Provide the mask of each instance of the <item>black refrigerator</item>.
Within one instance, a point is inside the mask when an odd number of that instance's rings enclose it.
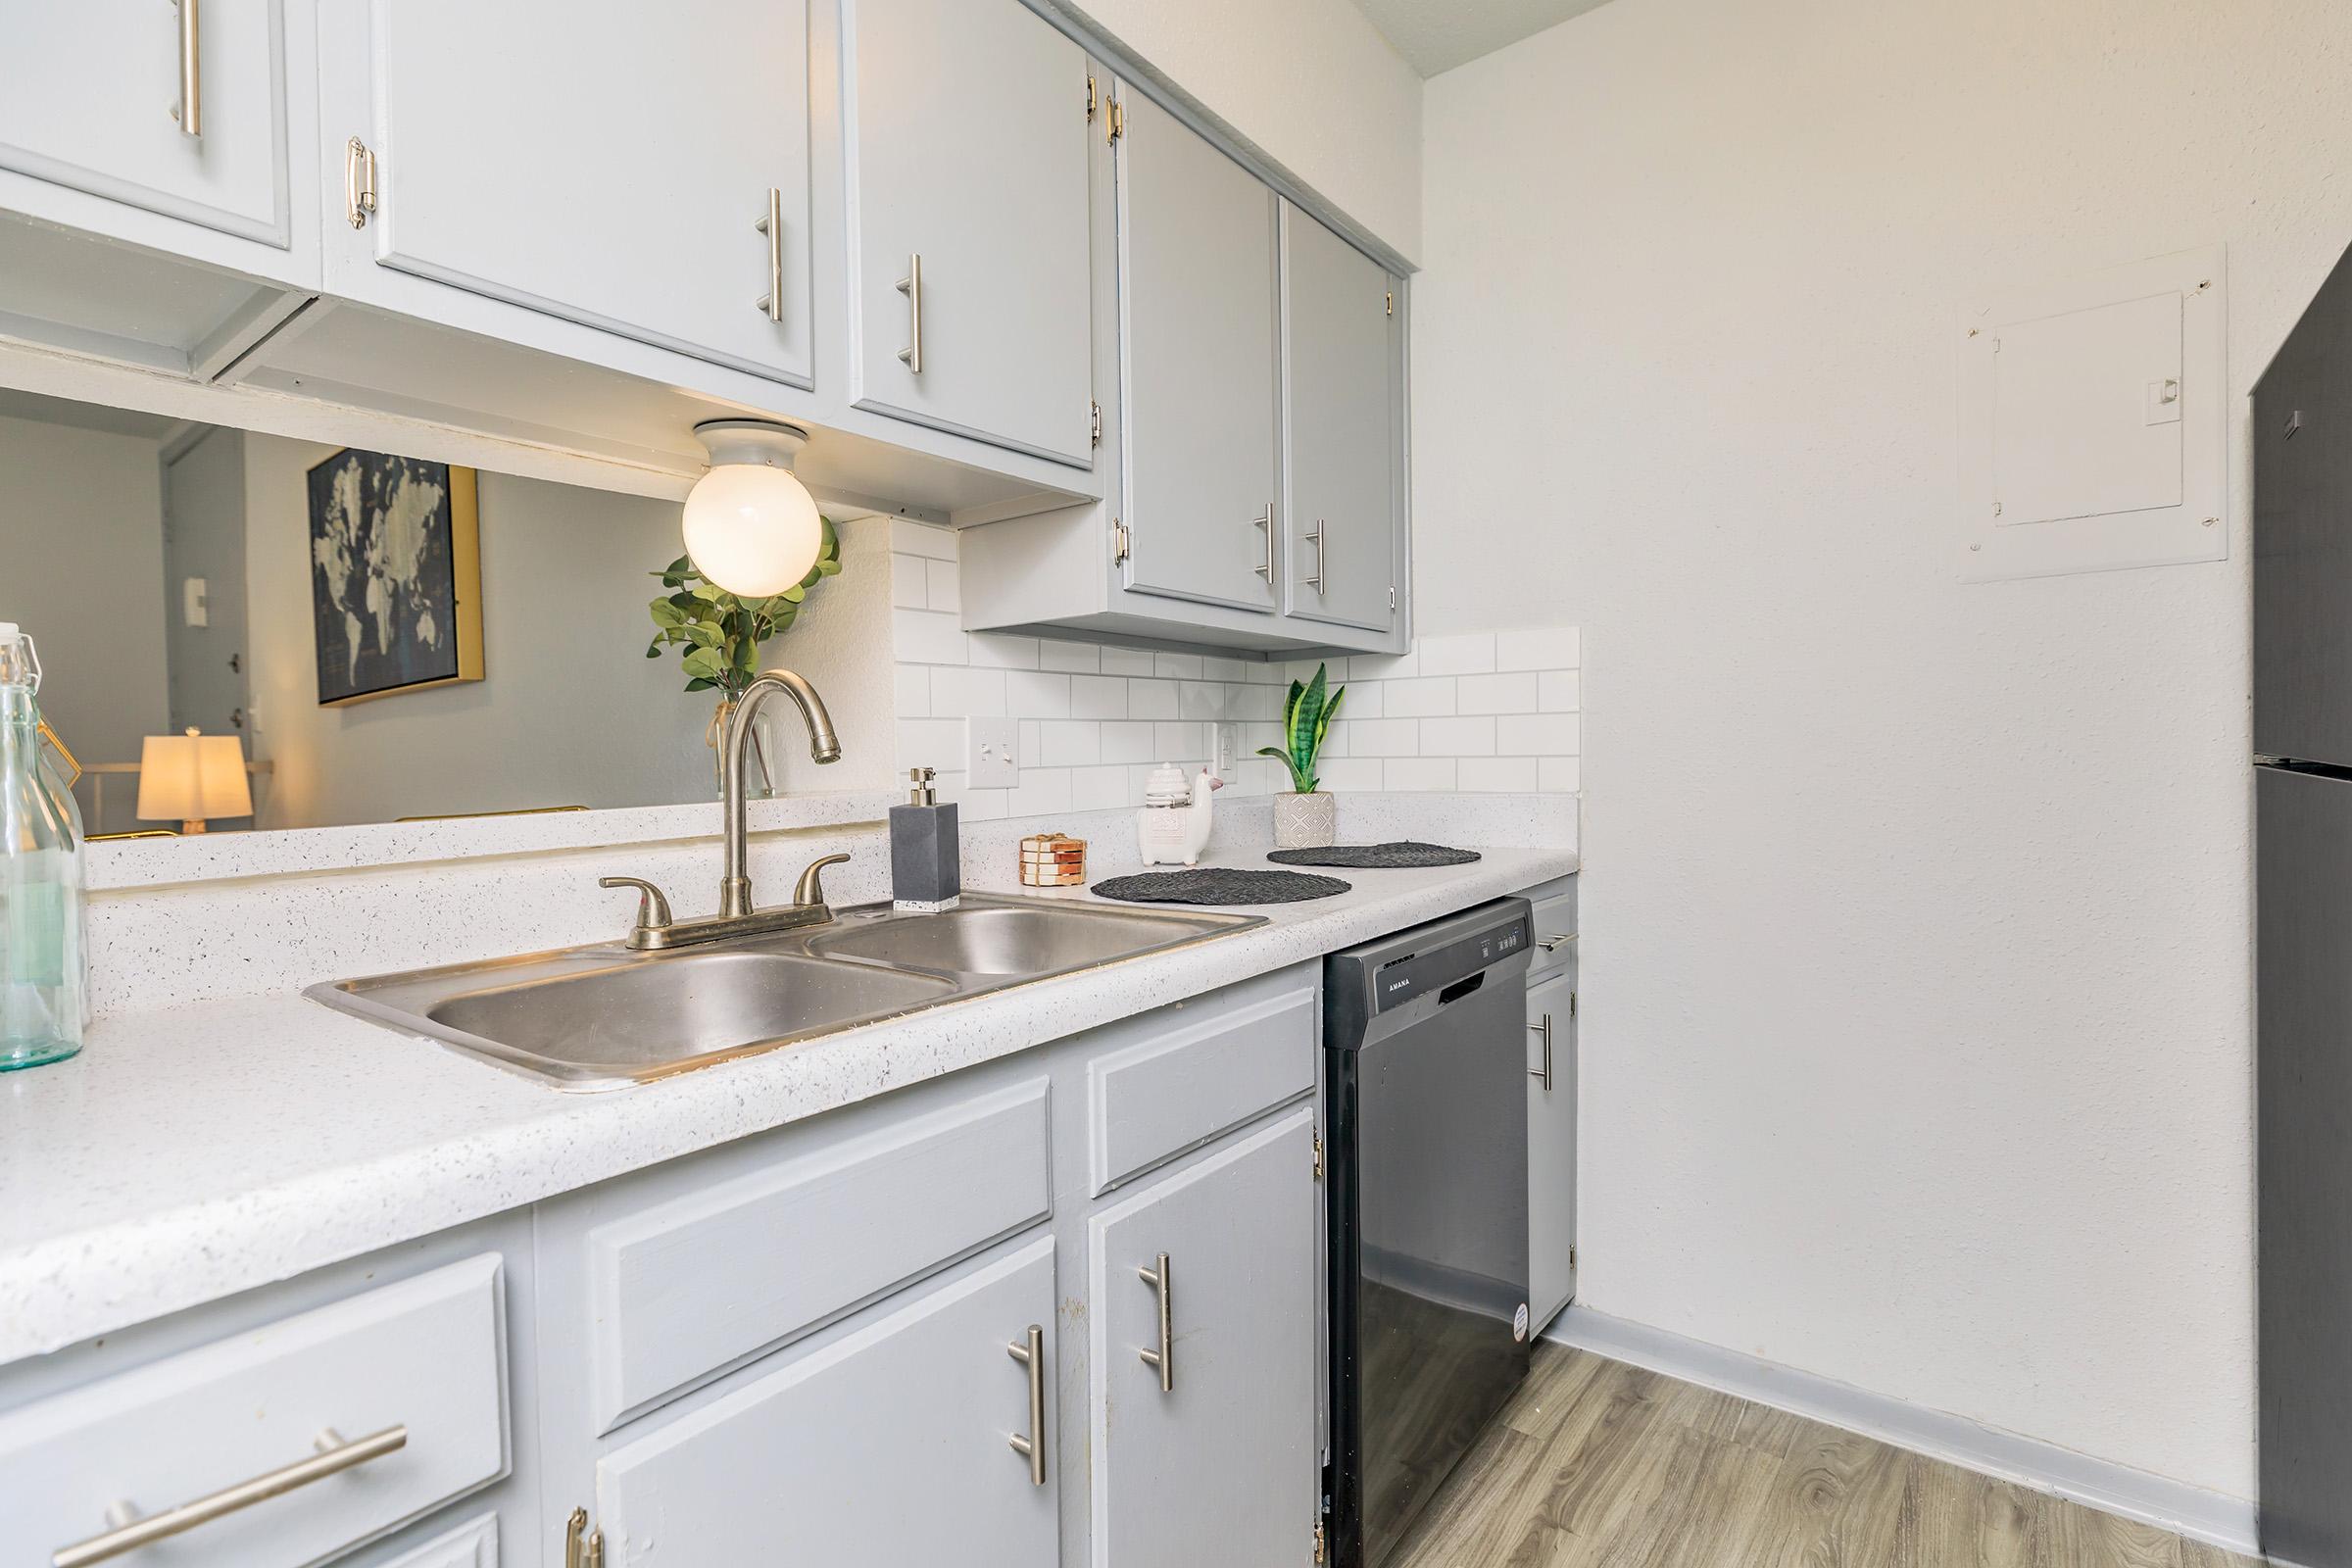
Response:
[[[2336,267],[2254,390],[2254,687],[2258,1184],[2259,1500],[2265,1552],[2304,1568],[2352,1568],[2352,255]]]

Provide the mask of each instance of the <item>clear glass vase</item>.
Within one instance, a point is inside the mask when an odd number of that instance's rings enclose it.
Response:
[[[36,699],[38,668],[29,641],[10,625],[0,625],[0,1072],[69,1058],[81,1049],[85,1011],[85,980],[82,946],[82,868],[79,837],[45,773]]]

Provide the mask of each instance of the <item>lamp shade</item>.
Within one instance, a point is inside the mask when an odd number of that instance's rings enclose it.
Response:
[[[719,420],[699,425],[695,431],[710,452],[712,466],[692,488],[684,504],[683,532],[686,552],[698,571],[714,585],[745,599],[768,598],[800,583],[815,564],[822,547],[822,527],[815,500],[788,466],[806,440],[804,431],[767,420]]]
[[[193,821],[246,816],[252,813],[251,794],[241,741],[233,735],[209,736],[192,727],[182,735],[146,737],[143,742],[136,814],[141,819]]]

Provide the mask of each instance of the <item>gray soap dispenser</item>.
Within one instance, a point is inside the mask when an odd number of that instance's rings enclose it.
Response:
[[[939,804],[934,788],[935,770],[928,767],[909,768],[909,803],[892,807],[889,813],[893,908],[903,911],[935,912],[956,907],[959,904],[960,876],[957,808],[954,803]]]

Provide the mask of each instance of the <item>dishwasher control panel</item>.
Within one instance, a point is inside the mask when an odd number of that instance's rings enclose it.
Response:
[[[1525,951],[1530,943],[1529,920],[1520,916],[1442,945],[1390,959],[1377,968],[1375,982],[1375,1011],[1386,1012],[1433,992],[1439,992],[1517,953]]]

